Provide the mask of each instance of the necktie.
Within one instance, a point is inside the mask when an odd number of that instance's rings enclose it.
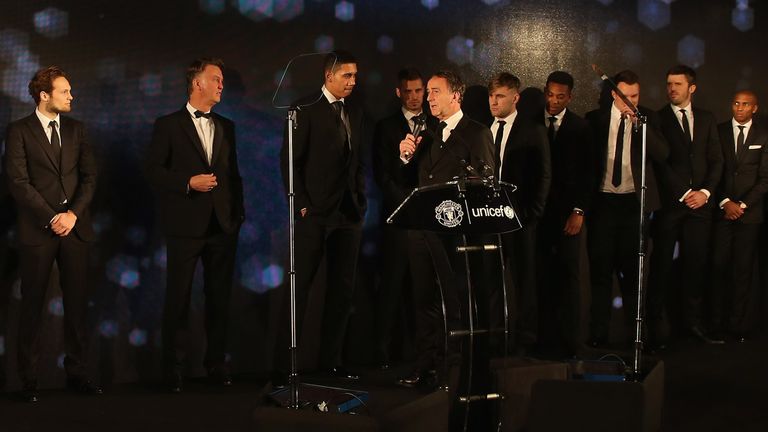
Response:
[[[350,132],[344,111],[344,103],[340,100],[335,101],[331,104],[335,109],[337,113],[338,126],[340,134],[344,141],[348,150],[351,147],[350,140],[349,141]]]
[[[622,165],[624,141],[625,129],[625,120],[622,115],[620,122],[616,140],[614,159],[612,179],[612,183],[614,187],[619,187],[622,181]]]
[[[437,137],[440,143],[440,144],[441,149],[444,143],[443,136],[443,132],[446,127],[447,127],[447,123],[445,121],[441,121],[438,126],[437,131]]]
[[[198,118],[203,117],[207,119],[210,119],[212,116],[210,112],[206,113],[204,113],[198,110],[197,109],[194,113],[195,118]]]
[[[51,146],[54,153],[55,159],[56,167],[60,167],[61,159],[61,147],[59,135],[57,132],[57,121],[53,120],[49,122],[49,126],[51,129]]]
[[[501,168],[501,148],[503,140],[504,129],[506,122],[502,120],[498,120],[498,128],[496,133],[495,142],[495,166],[496,168],[495,173],[497,179]]]
[[[555,116],[550,116],[549,119],[548,137],[550,144],[554,142],[554,141],[556,134],[555,126],[557,119]]]
[[[744,133],[745,126],[741,125],[737,126],[739,129],[739,133],[737,139],[737,143],[736,154],[738,155],[742,150],[745,142],[745,138]]]
[[[689,124],[685,109],[681,109],[680,111],[681,115],[681,119],[683,130],[685,134],[687,143],[690,144],[692,140],[691,137],[690,125]]]

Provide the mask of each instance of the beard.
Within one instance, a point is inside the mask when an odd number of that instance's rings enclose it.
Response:
[[[71,105],[61,104],[57,104],[53,102],[49,102],[46,107],[46,109],[50,112],[56,113],[58,114],[63,113],[67,113],[71,111]]]

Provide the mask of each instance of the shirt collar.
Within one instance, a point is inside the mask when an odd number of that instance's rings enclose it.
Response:
[[[732,118],[732,125],[733,129],[735,129],[739,126],[745,126],[747,130],[751,127],[753,120],[754,119],[751,119],[747,122],[743,124],[738,123],[735,119]]]
[[[195,112],[200,110],[198,110],[192,106],[189,102],[187,102],[186,107],[186,108],[190,114],[193,118],[193,119],[197,119],[198,117],[195,116]],[[204,112],[204,114],[210,113],[210,109],[208,112]]]
[[[344,98],[339,99],[334,96],[326,87],[324,84],[321,89],[323,93],[329,102],[329,103],[333,103],[337,101],[342,101],[340,102],[344,103]]]
[[[453,130],[457,125],[459,123],[463,116],[463,112],[461,109],[443,121],[447,124],[446,125],[445,129],[449,130]]]
[[[36,114],[44,129],[48,129],[50,121],[56,121],[59,128],[61,127],[60,114],[57,113],[56,117],[53,119],[51,119],[42,113],[36,107],[35,111],[35,115]]]
[[[421,114],[423,111],[418,112],[420,113],[414,113],[401,106],[401,110],[403,114],[407,121],[411,121],[412,118],[417,116]]]
[[[621,112],[616,105],[615,101],[614,103],[611,104],[611,118],[621,118]]]
[[[506,126],[507,125],[512,125],[514,122],[518,113],[518,111],[516,110],[504,118],[495,118],[495,123],[499,124],[497,123],[500,121],[505,121]]]
[[[563,110],[554,116],[556,119],[556,123],[561,121],[563,118],[567,109],[568,108],[564,108]],[[547,112],[549,111],[544,110],[545,119],[548,119],[553,116]]]
[[[689,101],[687,105],[683,107],[679,107],[673,104],[670,104],[673,110],[676,114],[681,110],[686,110],[686,114],[691,114],[692,112],[691,102]]]

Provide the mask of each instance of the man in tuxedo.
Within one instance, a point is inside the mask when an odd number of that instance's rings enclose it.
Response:
[[[721,123],[717,126],[724,162],[723,175],[715,196],[719,207],[717,213],[713,238],[713,261],[710,303],[712,335],[717,339],[723,339],[723,331],[728,331],[734,340],[744,343],[750,330],[747,311],[753,306],[751,290],[757,243],[763,218],[764,196],[768,188],[768,131],[760,124],[753,121],[753,116],[758,110],[757,96],[751,91],[745,90],[735,93],[731,105],[733,118],[729,121]]]
[[[398,307],[404,287],[410,286],[410,272],[408,264],[408,234],[406,230],[386,224],[386,220],[417,185],[417,175],[414,163],[403,167],[399,157],[399,143],[407,134],[415,132],[417,127],[423,129],[427,119],[423,111],[425,85],[421,74],[415,68],[407,68],[399,71],[395,92],[400,102],[400,108],[391,115],[378,122],[374,131],[373,166],[374,177],[382,193],[381,233],[382,237],[381,246],[381,284],[376,303],[376,328],[377,358],[381,367],[388,370],[390,359],[389,348],[394,321],[398,314]],[[434,118],[430,117],[430,124]]]
[[[483,170],[493,162],[492,137],[487,127],[466,117],[462,111],[461,106],[465,86],[459,75],[451,71],[439,71],[430,78],[427,85],[427,99],[431,114],[440,121],[436,129],[418,137],[409,134],[399,143],[400,157],[405,169],[412,164],[416,165],[419,187],[449,182],[455,178]],[[410,231],[409,259],[413,284],[413,296],[415,335],[415,350],[419,355],[412,371],[398,381],[399,385],[409,387],[434,383],[435,369],[438,365],[439,347],[444,344],[444,322],[434,312],[434,304],[442,297],[444,304],[444,318],[449,331],[458,327],[461,320],[458,292],[463,268],[463,258],[454,252],[457,244],[456,235],[440,235],[425,231]]]
[[[544,211],[551,181],[551,171],[550,150],[547,139],[547,131],[543,126],[520,115],[516,109],[519,99],[520,80],[514,75],[504,72],[495,76],[488,84],[490,110],[494,118],[490,128],[494,141],[496,178],[518,186],[513,197],[516,210],[523,228],[511,234],[502,235],[504,249],[514,291],[512,298],[514,321],[512,325],[517,350],[521,352],[528,351],[538,340],[537,271],[536,264],[538,223]]]
[[[582,242],[585,237],[584,218],[589,206],[595,174],[593,168],[594,152],[589,124],[567,107],[571,101],[574,79],[568,72],[555,71],[548,76],[544,90],[546,104],[543,114],[538,116],[539,123],[546,126],[552,166],[552,180],[543,216],[539,227],[540,271],[540,329],[542,344],[545,348],[558,350],[564,348],[566,354],[573,355],[583,342],[581,335],[581,286],[582,282],[580,266]]]
[[[366,206],[362,154],[364,117],[362,109],[349,97],[355,87],[358,70],[356,60],[349,52],[337,51],[326,56],[323,69],[324,83],[319,92],[299,102],[304,108],[297,113],[297,125],[293,137],[293,161],[289,160],[287,138],[282,145],[281,166],[284,183],[288,190],[289,163],[293,163],[296,217],[295,234],[296,307],[297,329],[301,329],[309,290],[324,256],[326,261],[326,293],[322,323],[319,365],[334,377],[356,379],[343,365],[342,357],[347,325],[352,308],[357,261]],[[275,370],[282,371],[289,366],[288,336],[289,316],[287,307],[279,331]],[[273,379],[283,381],[284,373],[278,371]]]
[[[34,113],[10,124],[7,129],[5,167],[9,190],[17,204],[17,222],[22,290],[18,340],[18,367],[23,386],[22,397],[29,402],[36,402],[39,396],[37,388],[38,338],[42,312],[53,265],[57,263],[63,296],[65,349],[64,367],[67,374],[67,387],[84,394],[101,394],[102,390],[88,379],[86,374],[87,338],[86,319],[88,295],[88,260],[90,244],[95,238],[89,211],[96,184],[95,161],[83,123],[61,114],[70,112],[73,98],[69,81],[62,69],[53,66],[37,71],[27,87],[37,106]]]
[[[244,220],[243,189],[237,161],[234,122],[210,110],[220,101],[224,86],[223,61],[212,58],[201,58],[192,62],[186,70],[188,101],[181,110],[156,119],[146,162],[147,177],[156,192],[160,208],[161,220],[167,243],[167,281],[162,326],[163,356],[163,373],[169,390],[176,394],[183,390],[182,372],[185,348],[184,340],[188,338],[190,295],[197,261],[203,262],[207,346],[204,361],[211,383],[227,386],[233,384],[225,357],[228,319],[239,228]]]
[[[614,102],[604,108],[589,112],[585,117],[590,124],[593,136],[593,147],[597,153],[594,166],[595,181],[588,217],[588,249],[590,264],[592,295],[589,344],[594,347],[608,344],[612,297],[613,275],[617,275],[622,294],[623,308],[628,333],[633,334],[638,278],[638,259],[642,157],[642,134],[634,129],[635,113],[623,102],[615,91],[610,91]],[[639,77],[633,71],[625,70],[613,77],[618,88],[639,111],[641,115],[647,116],[647,147],[645,216],[661,207],[653,162],[663,164],[669,154],[669,149],[658,128],[658,119],[653,111],[638,105],[640,97]]]
[[[688,66],[678,65],[667,71],[667,94],[670,102],[657,112],[661,129],[671,151],[666,164],[657,166],[662,208],[656,213],[653,225],[653,253],[651,259],[647,308],[648,314],[649,342],[652,347],[663,348],[666,344],[662,321],[676,242],[679,243],[679,255],[682,262],[683,318],[685,326],[692,335],[706,343],[723,343],[718,339],[713,339],[708,336],[702,323],[702,293],[705,280],[714,203],[709,198],[718,186],[722,174],[723,160],[714,116],[708,111],[692,106],[692,97],[696,90],[696,72]]]

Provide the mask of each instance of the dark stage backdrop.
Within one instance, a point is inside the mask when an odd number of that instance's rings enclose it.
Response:
[[[284,64],[295,54],[339,48],[350,50],[359,58],[360,77],[353,97],[363,99],[372,122],[397,107],[393,94],[395,72],[404,65],[414,65],[427,74],[445,66],[460,71],[469,85],[483,85],[496,71],[509,70],[520,77],[524,86],[541,87],[548,73],[556,68],[570,71],[577,80],[573,108],[581,114],[595,107],[600,83],[588,65],[597,62],[609,75],[627,67],[637,70],[643,82],[642,103],[657,108],[665,102],[665,69],[680,62],[696,67],[700,75],[696,103],[713,110],[721,121],[728,118],[731,92],[748,86],[767,98],[768,57],[764,55],[768,32],[767,8],[760,2],[745,0],[573,0],[387,0],[190,0],[184,1],[2,0],[0,6],[0,127],[33,111],[25,86],[36,69],[56,63],[69,73],[75,98],[72,115],[86,122],[100,163],[98,195],[93,206],[99,238],[92,255],[91,356],[94,376],[102,381],[122,382],[159,376],[159,327],[165,280],[165,248],[159,234],[151,192],[142,175],[141,163],[155,117],[179,109],[185,101],[184,68],[193,58],[204,55],[223,57],[227,64],[223,102],[214,109],[236,121],[240,166],[245,182],[247,221],[240,234],[231,324],[230,355],[236,372],[264,372],[271,367],[277,301],[286,280],[287,208],[278,162],[284,112],[271,108],[271,97]],[[369,362],[366,335],[372,326],[371,300],[377,288],[377,225],[380,218],[376,187],[369,181],[370,204],[362,253],[360,281],[347,352],[353,362]],[[15,374],[15,338],[20,292],[9,212],[12,206],[4,191],[2,199],[2,244],[0,248],[0,364],[6,364],[11,387],[19,386]],[[42,385],[62,384],[62,304],[58,287],[51,290],[43,331]],[[482,89],[475,89],[467,98],[467,111],[481,120],[489,115]],[[200,286],[194,287],[192,332],[202,341],[202,297]],[[302,360],[312,365],[313,338],[306,342]],[[199,364],[203,342],[197,342],[190,364]]]

